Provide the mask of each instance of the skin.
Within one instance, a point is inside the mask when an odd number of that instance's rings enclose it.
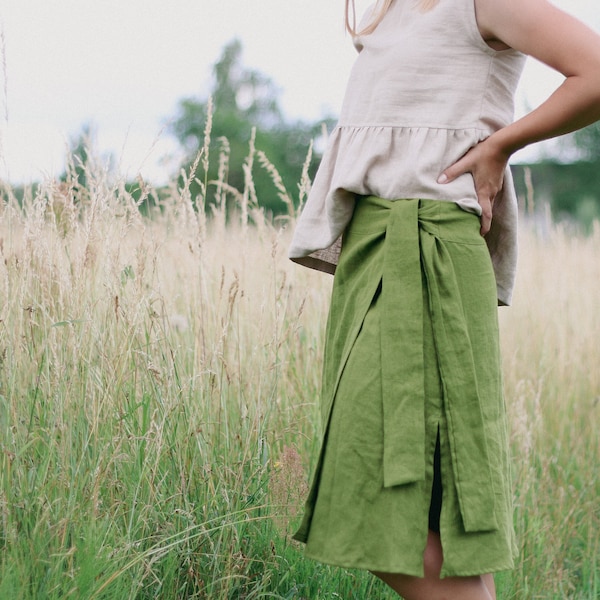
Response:
[[[504,171],[511,155],[516,151],[532,143],[574,131],[600,119],[600,37],[581,22],[560,10],[545,0],[475,0],[478,24],[483,38],[493,47],[499,49],[511,47],[539,60],[566,76],[563,84],[539,107],[514,123],[496,132],[473,148],[440,175],[439,183],[450,182],[463,173],[471,173],[474,179],[478,200],[482,208],[481,232],[484,236],[490,229],[494,200],[503,183]]]
[[[564,75],[565,81],[542,105],[522,118],[495,133],[469,150],[461,159],[443,171],[438,183],[450,182],[462,174],[472,173],[479,202],[482,208],[481,234],[485,235],[490,230],[494,199],[502,186],[504,174],[510,156],[516,151],[532,143],[574,131],[600,119],[600,36],[576,19],[561,11],[545,0],[475,0],[478,25],[482,36],[491,47],[498,50],[513,48],[537,59]],[[425,578],[419,578],[398,574],[374,573],[406,600],[496,600],[493,578],[490,574],[472,577],[439,578],[443,557],[443,553],[439,535],[429,532],[424,558]]]
[[[427,545],[424,554],[424,564],[425,578],[420,578],[399,574],[375,572],[373,573],[402,596],[406,600],[496,600],[493,577],[489,574],[481,576],[465,577],[448,577],[443,579],[439,577],[442,565],[443,555],[441,543],[439,534],[429,531]]]

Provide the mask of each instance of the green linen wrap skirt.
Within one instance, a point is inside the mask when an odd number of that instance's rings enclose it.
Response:
[[[480,219],[450,202],[412,199],[390,201],[375,197],[358,197],[352,221],[345,232],[335,277],[326,334],[322,394],[323,442],[301,526],[293,538],[306,543],[306,555],[324,563],[422,577],[434,467],[434,451],[439,438],[442,501],[439,526],[444,558],[441,576],[469,576],[512,568],[516,550],[512,520],[512,501],[506,415],[502,391],[495,278],[487,246],[479,233]]]

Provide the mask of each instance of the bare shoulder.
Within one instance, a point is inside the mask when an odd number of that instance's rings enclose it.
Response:
[[[580,21],[561,10],[546,0],[475,0],[475,4],[478,24],[484,39],[500,42],[506,46],[519,50],[538,59],[566,75],[570,75],[579,68],[578,63],[582,66],[591,62],[597,66],[600,65],[600,36]]]
[[[496,37],[515,49],[523,50],[524,35],[530,38],[540,26],[541,22],[550,21],[554,29],[559,19],[567,15],[546,0],[475,0],[477,19],[479,27],[485,37]]]

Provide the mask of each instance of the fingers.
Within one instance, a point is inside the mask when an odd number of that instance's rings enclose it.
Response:
[[[462,175],[469,173],[473,178],[478,202],[481,207],[481,235],[486,235],[490,230],[492,218],[492,208],[495,197],[503,185],[504,172],[506,168],[506,161],[503,157],[499,157],[490,151],[490,146],[484,141],[471,148],[463,157],[443,171],[437,179],[438,184],[448,184]]]
[[[488,233],[491,227],[492,218],[492,214],[493,200],[487,199],[478,199],[482,212],[480,219],[481,226],[480,227],[480,233],[483,237]]]
[[[481,207],[482,213],[480,218],[481,222],[480,234],[484,237],[489,231],[491,226],[493,201],[499,188],[487,182],[479,184],[478,180],[470,167],[465,164],[462,159],[444,171],[440,176],[437,181],[441,184],[449,183],[461,175],[467,173],[473,174],[475,180],[477,197],[479,203]]]
[[[463,158],[452,165],[443,171],[437,179],[437,183],[442,184],[449,183],[451,182],[461,175],[472,171],[471,166]]]

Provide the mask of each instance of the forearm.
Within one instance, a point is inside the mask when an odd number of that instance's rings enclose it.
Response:
[[[508,157],[518,150],[530,144],[571,132],[586,126],[600,119],[600,76],[593,78],[578,76],[567,77],[561,86],[540,106],[525,116],[490,136],[489,141],[497,147],[499,152]]]

